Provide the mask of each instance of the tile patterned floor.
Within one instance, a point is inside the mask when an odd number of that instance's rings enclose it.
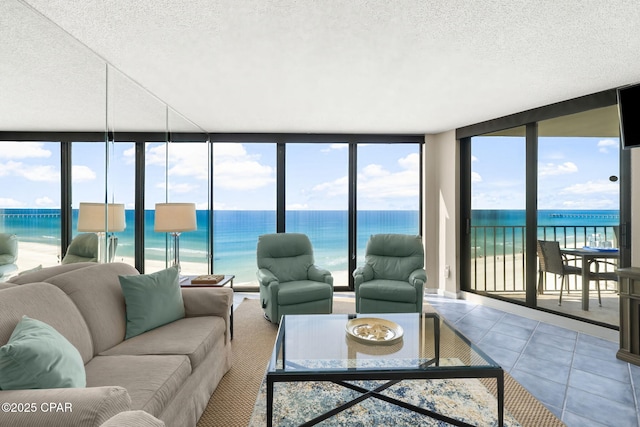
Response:
[[[580,332],[467,301],[429,295],[426,299],[429,303],[499,364],[569,427],[633,426],[640,427],[638,404],[640,397],[640,367],[618,360],[615,356],[619,343]],[[237,293],[235,297],[235,308],[245,298],[258,298],[258,294],[243,294]]]
[[[428,296],[427,301],[499,364],[569,427],[640,426],[638,403],[640,396],[640,367],[618,360],[615,356],[618,349],[618,343],[550,324],[523,317],[463,300],[457,300],[435,296]]]

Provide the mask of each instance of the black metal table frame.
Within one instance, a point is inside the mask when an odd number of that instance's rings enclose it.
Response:
[[[267,372],[266,376],[267,394],[267,427],[273,427],[273,413],[274,383],[279,382],[300,382],[323,381],[330,382],[353,390],[362,393],[360,396],[300,425],[302,426],[313,426],[369,398],[376,398],[435,419],[443,421],[456,426],[473,427],[473,425],[464,422],[396,399],[380,393],[386,389],[404,380],[427,379],[495,378],[497,387],[497,399],[498,427],[504,427],[504,370],[500,367],[464,367],[452,366],[450,367],[441,367],[436,371],[432,370],[402,369],[371,369],[349,370],[338,372],[331,371],[299,372]],[[277,352],[284,342],[284,328],[286,316],[282,317],[273,352],[270,362],[270,366],[276,366]],[[372,390],[366,389],[347,382],[362,380],[387,380],[388,382]],[[439,337],[435,336],[436,348],[435,358],[422,365],[439,365]],[[470,345],[470,341],[455,328],[451,327],[458,337]],[[480,349],[473,349],[487,359],[491,360]],[[423,315],[439,320],[439,316],[429,313]],[[433,323],[438,326],[438,320]]]

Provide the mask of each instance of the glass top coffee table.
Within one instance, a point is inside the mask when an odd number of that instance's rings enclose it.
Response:
[[[502,368],[436,313],[386,313],[373,314],[285,315],[281,320],[272,356],[266,371],[267,401],[267,426],[273,426],[274,384],[278,382],[305,382],[328,381],[361,393],[358,398],[340,405],[311,420],[307,421],[302,425],[314,425],[331,417],[368,398],[376,398],[454,425],[467,426],[472,424],[381,394],[384,390],[404,380],[454,379],[461,378],[496,378],[498,426],[504,426],[504,374]],[[388,381],[369,390],[351,381],[379,380]]]

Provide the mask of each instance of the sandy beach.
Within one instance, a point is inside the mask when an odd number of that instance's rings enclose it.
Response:
[[[17,264],[18,270],[15,274],[41,266],[46,267],[54,266],[60,264],[61,258],[61,252],[59,248],[53,245],[39,243],[23,242],[19,242],[18,257]],[[187,262],[181,262],[181,274],[186,275],[196,275],[207,274],[207,265],[203,263]],[[145,272],[150,273],[161,270],[167,267],[164,261],[152,260],[145,260]],[[334,285],[339,286],[346,286],[348,282],[348,273],[345,269],[344,271],[331,271],[334,278]],[[257,280],[234,280],[234,287],[255,287],[258,285]],[[124,257],[116,255],[113,262],[121,262],[135,266],[134,257]],[[233,274],[233,272],[224,272],[228,274]]]

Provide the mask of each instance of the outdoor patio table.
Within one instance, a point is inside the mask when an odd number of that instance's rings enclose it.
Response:
[[[618,259],[619,255],[619,250],[615,248],[605,248],[601,249],[595,248],[562,248],[561,251],[564,254],[576,256],[581,259],[582,271],[582,310],[589,311],[589,296],[590,266],[596,259]]]

